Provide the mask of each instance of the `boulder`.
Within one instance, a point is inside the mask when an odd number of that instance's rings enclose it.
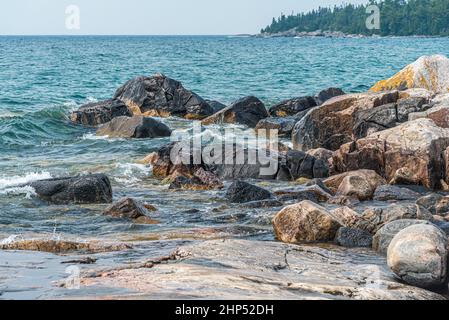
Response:
[[[439,95],[434,98],[425,110],[418,111],[413,113],[410,113],[408,117],[410,121],[422,118],[427,118],[433,120],[436,125],[443,128],[449,128],[449,94],[442,94],[444,95]]]
[[[306,96],[307,97],[302,97],[286,100],[279,103],[273,106],[269,110],[269,114],[273,117],[284,117],[293,116],[301,112],[317,106],[317,103],[314,97]]]
[[[241,181],[235,181],[228,189],[226,195],[227,200],[233,203],[245,203],[255,201],[260,201],[270,199],[274,197],[269,191],[254,185]]]
[[[157,74],[151,77],[138,77],[129,81],[119,88],[115,94],[114,98],[123,101],[132,111],[134,115],[157,116],[161,117],[176,116],[198,120],[203,119],[213,114],[213,108],[204,100],[195,93],[184,88],[180,82],[169,78],[161,74]]]
[[[374,194],[374,200],[381,201],[396,201],[415,200],[419,198],[420,194],[410,189],[402,187],[389,185],[382,185],[377,188]]]
[[[429,108],[428,100],[424,98],[407,98],[398,100],[397,103],[392,103],[359,112],[356,118],[356,122],[353,129],[353,137],[356,139],[361,139],[373,133],[394,127],[400,123],[408,121],[409,115],[414,113],[423,111]]]
[[[279,190],[274,193],[277,197],[279,201],[283,201],[283,202],[295,200],[296,201],[301,201],[308,200],[315,203],[328,201],[332,196],[328,192],[324,190],[318,185],[312,185],[312,186],[293,188],[283,190]]]
[[[432,56],[423,56],[413,63],[407,66],[399,72],[389,79],[380,81],[373,86],[369,91],[376,92],[398,89],[396,90],[404,90],[410,88],[423,88],[431,91],[435,93],[447,93],[449,90],[449,59],[443,55],[434,55]]]
[[[361,216],[361,220],[356,224],[357,228],[361,229],[366,230],[372,234],[374,234],[384,226],[388,223],[393,221],[405,219],[421,220],[432,221],[433,217],[430,212],[426,209],[417,205],[401,204],[394,204],[387,207],[378,208],[374,207],[369,208],[363,212]]]
[[[322,207],[310,201],[304,201],[297,204],[285,207],[275,217],[273,221],[274,231],[278,240],[288,243],[315,242],[326,242],[334,240],[338,230],[342,225],[332,214]]]
[[[255,128],[259,122],[269,116],[267,110],[265,106],[258,98],[251,96],[240,99],[235,102],[230,106],[225,108],[218,112],[203,120],[203,124],[205,125],[226,123],[246,125],[252,128]]]
[[[117,218],[136,219],[143,217],[150,217],[150,212],[146,209],[144,204],[139,201],[132,198],[126,197],[128,198],[123,198],[119,200],[106,209],[103,213],[103,215]]]
[[[92,174],[83,176],[49,179],[36,181],[29,184],[40,198],[46,201],[57,204],[67,204],[71,203],[78,204],[103,203],[108,203],[112,202],[112,190],[110,182],[107,176],[103,174]]]
[[[340,246],[350,248],[359,248],[363,247],[368,248],[372,246],[373,237],[370,233],[364,230],[358,229],[354,229],[345,227],[341,227],[337,232],[335,239],[335,243]]]
[[[428,289],[440,288],[446,283],[447,273],[447,264],[448,252],[447,248],[448,240],[445,234],[436,226],[420,224],[408,227],[397,234],[393,239],[388,249],[388,265],[395,275],[400,279],[406,283],[415,286]]]
[[[357,225],[362,225],[362,218],[360,214],[346,206],[344,206],[335,209],[331,211],[331,213],[337,220],[341,222],[343,226],[352,229],[357,229]]]
[[[320,105],[334,97],[345,95],[345,92],[341,89],[332,87],[324,90],[323,90],[319,93],[318,94],[315,99],[316,100],[318,105]]]
[[[402,220],[397,220],[390,222],[385,225],[377,232],[373,238],[373,249],[378,252],[386,255],[390,244],[393,239],[398,233],[404,229],[413,225],[421,224],[425,224],[432,225],[429,221],[424,220],[404,219],[400,219]]]
[[[149,117],[139,116],[134,116],[132,117],[116,117],[111,121],[101,126],[97,131],[97,136],[107,136],[111,138],[146,138],[169,137],[172,132],[168,126],[157,120]]]
[[[296,180],[299,178],[306,178],[310,179],[317,178],[325,178],[329,176],[329,166],[324,160],[318,159],[313,156],[301,151],[289,150],[281,159],[280,164],[280,168],[278,176],[278,180]]]
[[[277,130],[279,136],[290,136],[293,129],[295,125],[298,120],[296,118],[292,117],[278,118],[270,117],[259,121],[255,129],[258,131],[262,130],[266,130],[266,136],[268,137],[271,130]]]
[[[422,185],[431,189],[438,189],[442,187],[441,180],[447,177],[444,155],[446,150],[449,146],[449,129],[444,129],[436,126],[434,122],[428,119],[420,119],[405,123],[394,128],[375,133],[365,138],[343,145],[333,156],[333,169],[337,172],[345,172],[360,169],[372,169],[388,180],[388,184],[411,184]]]
[[[399,93],[396,91],[382,93],[369,93],[351,94],[335,97],[327,101],[320,106],[312,109],[296,124],[292,134],[292,140],[295,149],[305,151],[316,148],[323,148],[331,150],[336,150],[342,145],[352,141],[354,127],[359,120],[358,113],[391,103],[396,103],[399,98]]]
[[[332,176],[324,180],[324,184],[334,193],[338,193],[343,196],[356,196],[361,195],[365,199],[367,198],[363,196],[363,192],[368,198],[372,197],[376,189],[381,185],[385,184],[385,180],[374,171],[372,170],[357,170],[343,173],[338,175]],[[361,189],[358,192],[357,189]]]
[[[75,123],[94,127],[106,123],[110,121],[116,117],[125,116],[132,116],[132,113],[129,109],[122,101],[110,99],[112,100],[108,100],[99,102],[91,103],[82,106],[76,111],[72,112],[70,117],[71,121]]]

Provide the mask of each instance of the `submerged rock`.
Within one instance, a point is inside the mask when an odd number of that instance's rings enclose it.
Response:
[[[333,241],[339,228],[343,225],[330,213],[320,206],[310,201],[302,201],[300,203],[286,207],[277,214],[273,220],[274,231],[277,239],[283,242],[290,243],[315,242],[324,242]]]
[[[132,198],[122,198],[113,204],[104,211],[102,215],[109,216],[119,218],[135,219],[144,218],[148,218],[149,220],[150,212],[146,208],[144,204],[137,200]]]
[[[436,226],[420,224],[408,227],[397,234],[392,241],[388,250],[388,265],[397,277],[407,283],[419,287],[432,289],[441,287],[446,283],[447,275],[448,250],[447,249],[448,240],[445,234]]]
[[[123,101],[132,111],[134,115],[157,116],[161,117],[176,116],[183,117],[189,119],[203,119],[213,114],[214,110],[208,103],[195,93],[184,88],[180,82],[169,78],[161,74],[157,74],[151,77],[138,77],[129,81],[116,91],[114,98]]]
[[[30,185],[39,197],[46,201],[57,204],[66,204],[71,203],[78,204],[101,203],[108,203],[112,202],[112,190],[109,178],[103,174],[93,174],[82,176],[51,179],[32,182]]]
[[[428,119],[420,119],[405,123],[397,127],[372,134],[366,138],[344,145],[333,156],[334,171],[343,172],[360,169],[371,169],[387,179],[389,184],[411,184],[422,185],[431,189],[438,189],[442,187],[441,180],[447,177],[444,155],[446,150],[449,146],[449,129],[444,129],[436,126],[434,122]]]
[[[239,124],[246,125],[251,128],[255,128],[259,122],[269,116],[266,108],[264,104],[257,98],[253,96],[249,96],[238,100],[228,107],[223,109],[217,113],[203,120],[204,125],[227,123],[234,124]]]
[[[272,106],[269,110],[269,114],[273,117],[284,117],[293,116],[301,112],[317,106],[317,103],[314,97],[307,96],[305,97],[301,97],[293,99],[286,100],[276,105]]]
[[[343,227],[339,229],[335,238],[335,242],[337,245],[349,248],[354,248],[363,247],[370,248],[372,245],[373,238],[371,234],[365,230]]]
[[[386,255],[390,244],[394,237],[401,231],[413,225],[421,224],[425,224],[432,225],[429,221],[424,220],[402,219],[400,220],[392,221],[383,226],[375,235],[373,239],[373,249],[378,252]]]
[[[403,90],[410,88],[423,88],[434,92],[435,93],[447,93],[449,90],[449,59],[443,55],[434,55],[432,56],[423,56],[413,63],[407,66],[398,73],[389,79],[377,82],[371,89],[371,91],[376,92],[390,90],[394,89]]]
[[[226,198],[232,203],[245,203],[255,201],[260,201],[269,199],[274,197],[269,191],[242,181],[236,181],[229,187],[226,194]]]
[[[97,131],[97,136],[107,136],[115,138],[146,138],[169,137],[172,132],[168,126],[159,121],[149,117],[137,116],[131,117],[118,117],[100,127]]]
[[[122,101],[116,100],[111,99],[111,100],[102,101],[100,102],[90,103],[80,107],[77,111],[72,112],[70,117],[71,121],[75,123],[80,124],[87,126],[97,126],[108,122],[117,117],[124,116],[132,116],[132,113],[129,109]]]

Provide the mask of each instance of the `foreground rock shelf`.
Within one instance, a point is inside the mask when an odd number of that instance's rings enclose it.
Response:
[[[358,249],[344,249],[332,246],[294,246],[281,243],[239,240],[218,240],[189,245],[176,250],[169,258],[115,270],[87,272],[80,282],[88,288],[96,286],[125,289],[135,293],[127,297],[138,298],[161,299],[277,299],[281,300],[292,299],[339,299],[439,300],[445,298],[436,293],[398,283],[386,266],[385,258],[380,257],[370,250]]]

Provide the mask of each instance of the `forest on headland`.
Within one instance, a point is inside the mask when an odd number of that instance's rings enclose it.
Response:
[[[332,7],[323,7],[304,13],[293,13],[290,15],[281,14],[279,18],[273,18],[272,24],[261,30],[261,34],[272,34],[294,30],[298,32],[312,32],[317,30],[342,32],[346,34],[352,34],[390,36],[411,36],[415,35],[432,36],[449,36],[449,0],[380,0],[382,1],[371,0],[364,5],[344,4]],[[366,22],[370,15],[368,6],[377,5],[380,10],[380,28],[372,29],[367,28]]]

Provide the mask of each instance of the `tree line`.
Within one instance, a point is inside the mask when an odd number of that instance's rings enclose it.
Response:
[[[387,0],[379,1],[371,0],[367,4],[363,5],[346,4],[333,7],[319,7],[318,9],[305,13],[287,15],[283,14],[278,18],[273,18],[272,24],[261,30],[262,33],[275,33],[282,32],[294,29],[299,32],[308,32],[320,30],[325,31],[339,31],[348,34],[357,34],[370,35],[377,34],[383,36],[408,36],[415,35],[438,36],[449,36],[449,0]],[[370,15],[366,9],[371,5],[377,5],[380,10],[380,29],[373,30],[367,29],[366,20]]]

